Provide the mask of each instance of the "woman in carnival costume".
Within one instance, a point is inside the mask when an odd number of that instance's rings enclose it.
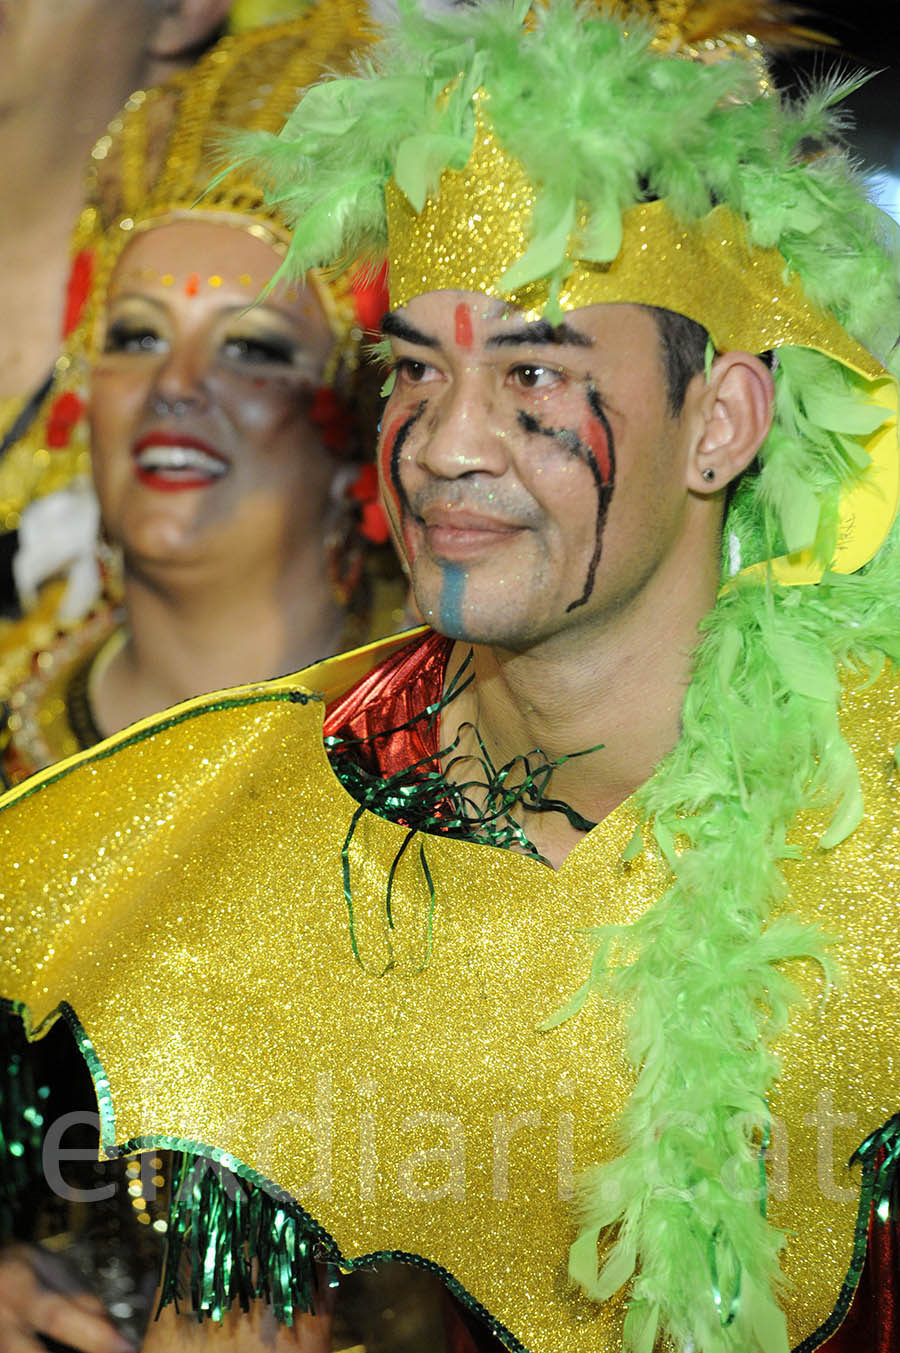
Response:
[[[683,1353],[807,1353],[896,1344],[897,935],[890,917],[897,852],[898,675],[897,386],[888,366],[900,327],[896,252],[839,144],[841,86],[829,83],[789,106],[771,88],[759,50],[778,23],[716,5],[710,33],[702,4],[595,8],[494,2],[438,20],[408,9],[368,72],[311,90],[277,138],[249,138],[294,229],[290,275],[334,257],[389,251],[391,362],[379,450],[385,499],[429,630],[147,721],[6,798],[0,820],[16,934],[1,986],[37,1034],[64,1009],[98,1083],[106,1151],[175,1145],[191,1148],[171,1217],[172,1265],[192,1247],[210,1260],[192,1287],[195,1308],[215,1313],[244,1293],[229,1256],[247,1254],[257,1233],[210,1160],[236,1173],[239,1199],[271,1199],[316,1255],[349,1268],[396,1256],[442,1276],[483,1343],[536,1353],[676,1349]]]
[[[58,348],[70,229],[83,201],[82,167],[93,142],[131,91],[159,83],[194,62],[220,35],[230,0],[177,0],[164,5],[149,0],[86,0],[62,8],[55,0],[21,0],[5,10],[0,42],[0,102],[4,110],[0,147],[6,192],[0,217],[0,276],[5,309],[6,339],[0,341],[0,436],[0,606],[7,607],[9,534],[18,524],[19,511],[43,481],[45,466],[28,458],[21,440],[46,394]]]
[[[295,5],[299,19],[222,40],[195,68],[163,86],[134,96],[94,148],[87,200],[74,233],[64,349],[44,406],[21,450],[58,487],[24,510],[16,569],[29,610],[0,637],[0,778],[13,784],[149,712],[194,694],[292,669],[318,655],[396,628],[404,592],[387,550],[372,547],[387,532],[373,502],[374,468],[358,461],[375,401],[357,361],[360,339],[384,310],[383,289],[360,276],[329,280],[321,273],[256,301],[283,259],[290,233],[282,214],[263,205],[260,188],[247,173],[229,173],[201,200],[220,165],[224,129],[279,128],[302,88],[326,69],[340,68],[370,37],[365,4],[344,0],[337,5]],[[39,1162],[41,1132],[36,1121],[29,1135],[37,1157],[34,1188],[25,1187],[26,1160],[6,1154],[8,1189],[0,1233],[47,1235],[76,1226],[75,1254],[119,1312],[141,1306],[125,1265],[108,1253],[121,1226],[138,1269],[158,1257],[157,1215],[133,1180],[81,1170],[78,1183],[98,1189],[116,1179],[117,1201],[98,1207],[51,1206]],[[39,1056],[43,1075],[54,1082],[75,1060],[61,1025]],[[45,1119],[94,1103],[78,1075],[43,1104]],[[18,1024],[3,1022],[13,1064],[25,1074]],[[21,1138],[9,1117],[3,1131]],[[98,518],[105,538],[98,556]]]
[[[368,477],[353,460],[365,435],[365,386],[358,381],[357,351],[362,329],[380,319],[380,290],[359,277],[328,281],[320,274],[253,304],[282,260],[289,236],[283,217],[262,207],[259,187],[245,174],[231,173],[203,198],[220,160],[223,128],[278,128],[301,88],[323,69],[339,65],[367,38],[365,6],[347,2],[328,13],[313,5],[301,20],[225,39],[190,73],[132,100],[94,149],[88,198],[74,234],[66,313],[66,345],[41,416],[28,435],[28,455],[49,465],[60,488],[26,508],[14,567],[28,614],[0,638],[0,688],[7,703],[0,774],[11,784],[142,716],[197,693],[284,671],[394,626],[386,588],[374,599],[364,567],[365,531],[373,535]],[[103,524],[104,547],[96,551],[98,512]],[[68,577],[41,589],[41,583],[63,571]]]

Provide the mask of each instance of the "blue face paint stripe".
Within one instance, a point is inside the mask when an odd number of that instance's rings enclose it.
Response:
[[[462,612],[466,583],[466,571],[457,565],[452,563],[442,563],[441,568],[443,582],[439,605],[440,628],[442,633],[451,637],[464,637]]]

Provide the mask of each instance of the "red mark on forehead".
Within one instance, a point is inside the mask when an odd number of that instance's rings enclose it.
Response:
[[[593,454],[601,478],[604,485],[608,485],[611,478],[611,462],[607,432],[601,420],[590,414],[584,420],[579,430],[580,439],[589,449]]]
[[[471,314],[469,306],[464,303],[459,303],[455,311],[455,342],[461,348],[468,351],[473,348],[473,332]]]
[[[184,294],[189,297],[194,297],[197,293],[199,285],[199,274],[195,273],[191,273],[186,279],[184,287]]]

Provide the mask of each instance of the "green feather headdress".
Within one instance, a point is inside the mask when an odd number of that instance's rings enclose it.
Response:
[[[663,1333],[698,1353],[786,1353],[787,1335],[777,1300],[779,1237],[752,1201],[768,1122],[767,1098],[779,1067],[771,1049],[797,996],[777,965],[802,954],[826,962],[827,942],[780,911],[785,832],[800,810],[824,799],[835,806],[825,848],[849,835],[863,813],[857,769],[839,727],[839,667],[877,672],[886,656],[900,662],[900,559],[894,525],[900,481],[893,348],[900,330],[897,247],[892,224],[867,201],[860,175],[839,144],[842,100],[854,81],[828,81],[789,104],[770,87],[743,4],[739,37],[702,35],[685,54],[650,12],[556,0],[530,8],[526,0],[489,0],[449,15],[426,17],[402,1],[400,24],[357,78],[328,81],[307,93],[281,133],[243,141],[295,229],[286,266],[298,274],[333,259],[390,255],[392,303],[441,285],[473,289],[416,236],[417,224],[477,188],[505,217],[517,212],[515,249],[480,259],[476,288],[550,314],[598,299],[633,300],[679,310],[706,326],[719,348],[751,326],[757,351],[777,349],[775,421],[755,472],[743,477],[725,522],[722,594],[704,626],[678,744],[642,792],[647,818],[672,871],[669,890],[625,935],[598,928],[594,975],[563,1016],[598,990],[620,996],[629,1011],[629,1053],[639,1079],[621,1126],[624,1151],[585,1180],[581,1233],[572,1250],[570,1272],[599,1301],[630,1281],[625,1347],[648,1353]],[[696,278],[696,258],[676,280],[645,288],[630,251],[629,228],[657,213],[694,244],[725,220],[735,267]],[[486,143],[520,171],[521,192],[511,204],[509,177],[467,173]],[[728,290],[736,272],[759,275],[772,264],[756,294]],[[598,1237],[612,1233],[615,1239],[598,1273]],[[731,1192],[720,1186],[726,1160],[740,1182]],[[703,1150],[681,1125],[704,1122]],[[690,843],[680,856],[671,849],[676,836]],[[431,217],[429,238],[447,243]]]

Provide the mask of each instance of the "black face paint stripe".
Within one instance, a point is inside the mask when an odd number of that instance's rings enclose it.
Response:
[[[559,442],[570,454],[586,462],[592,474],[597,492],[597,509],[594,547],[588,569],[582,594],[566,607],[566,614],[586,603],[592,592],[602,551],[603,535],[607,516],[615,485],[615,446],[613,432],[594,387],[589,387],[586,398],[592,415],[600,422],[606,436],[609,460],[609,477],[605,481],[593,452],[574,429],[548,427],[528,411],[519,410],[518,422],[526,433],[544,436]]]
[[[597,488],[598,505],[595,532],[595,546],[589,566],[584,590],[581,597],[567,607],[567,613],[587,601],[593,590],[597,568],[601,558],[603,538],[607,516],[615,485],[615,441],[613,432],[596,390],[593,386],[589,386],[587,392],[587,402],[593,416],[600,422],[606,436],[609,465],[608,479],[604,480],[593,452],[587,447],[588,460]]]
[[[398,430],[391,450],[389,470],[391,482],[403,515],[411,513],[411,509],[408,497],[400,478],[399,470],[401,454],[407,438],[422,416],[427,403],[423,400]]]

